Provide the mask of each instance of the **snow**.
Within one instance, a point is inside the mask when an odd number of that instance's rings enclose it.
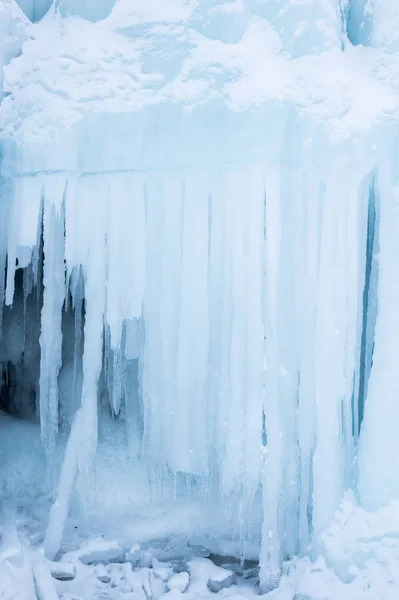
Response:
[[[93,24],[81,19],[46,18],[34,26],[35,35],[24,42],[22,55],[5,68],[5,97],[0,112],[0,121],[4,130],[3,135],[21,142],[43,143],[89,114],[102,113],[130,113],[170,102],[191,110],[198,106],[222,100],[234,111],[287,102],[320,126],[326,125],[330,134],[345,138],[383,122],[397,119],[398,69],[395,55],[386,51],[385,46],[379,50],[348,46],[343,53],[339,46],[339,17],[332,3],[321,9],[321,18],[309,22],[303,36],[294,35],[295,45],[291,47],[284,22],[298,23],[288,6],[270,21],[272,8],[264,8],[263,3],[250,15],[244,10],[242,33],[234,43],[205,36],[195,17],[195,3],[177,0],[161,11],[158,2],[140,3],[140,8],[118,1],[108,17]],[[300,37],[311,41],[311,47],[295,48]],[[291,11],[306,11],[308,7],[296,6]],[[332,28],[327,35],[323,23]],[[151,56],[159,55],[157,62]],[[262,54],[262,62],[256,60]]]
[[[107,572],[104,565],[102,564],[101,564],[97,566],[96,571],[96,575],[99,580],[103,583],[109,583],[110,581],[110,577]]]
[[[185,572],[181,572],[172,576],[167,582],[167,587],[171,590],[175,589],[183,593],[184,593],[189,583],[189,574]]]
[[[50,568],[48,564],[44,561],[40,561],[33,564],[33,573],[36,587],[37,595],[40,600],[58,600],[58,596],[55,587],[52,577]]]
[[[99,539],[92,539],[82,545],[76,553],[63,555],[63,560],[67,561],[70,560],[79,560],[84,564],[89,564],[113,562],[121,562],[124,558],[124,551],[116,540],[106,540],[101,538]]]

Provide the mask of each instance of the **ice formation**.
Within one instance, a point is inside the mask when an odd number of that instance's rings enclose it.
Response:
[[[45,541],[46,554],[53,559],[61,545],[63,530],[76,491],[84,505],[96,485],[93,468],[101,424],[98,416],[107,411],[126,426],[127,446],[134,455],[138,442],[152,492],[200,497],[209,519],[208,534],[225,535],[237,540],[243,557],[251,544],[260,544],[261,586],[266,591],[278,584],[283,560],[319,547],[346,490],[352,488],[366,509],[378,509],[399,496],[397,418],[399,377],[396,361],[399,334],[398,229],[399,6],[395,0],[194,0],[40,1],[4,0],[0,6],[1,156],[0,234],[1,316],[2,409],[23,417],[38,417],[54,499]],[[57,447],[69,435],[61,466]]]

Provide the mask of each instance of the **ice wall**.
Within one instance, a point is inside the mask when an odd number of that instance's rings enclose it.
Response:
[[[49,557],[58,551],[76,482],[80,490],[91,485],[98,437],[98,411],[105,409],[126,424],[127,443],[133,448],[138,437],[151,484],[159,490],[175,486],[201,495],[217,536],[219,515],[227,515],[231,536],[240,541],[242,554],[262,527],[261,582],[264,591],[278,583],[282,560],[317,546],[346,488],[358,488],[365,505],[377,506],[399,495],[395,447],[396,349],[396,134],[398,110],[398,62],[394,24],[397,10],[391,1],[367,5],[330,0],[307,2],[212,2],[119,0],[114,6],[62,3],[31,29],[20,56],[5,67],[4,98],[0,107],[2,153],[0,266],[6,274],[4,321],[3,373],[13,365],[37,365],[40,343],[40,371],[29,376],[30,404],[38,415],[50,473],[56,473],[53,457],[60,433],[70,433],[45,542]],[[11,308],[23,300],[18,315],[42,314],[35,352],[27,349],[27,324],[17,345]],[[365,35],[365,9],[370,8],[372,33]],[[65,17],[76,13],[91,20]]]

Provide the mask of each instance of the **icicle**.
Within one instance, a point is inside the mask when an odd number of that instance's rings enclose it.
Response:
[[[249,208],[243,200],[248,189],[245,173],[235,171],[230,173],[226,176],[225,191],[229,203],[225,216],[229,230],[231,265],[230,279],[231,283],[231,336],[229,350],[229,361],[230,395],[228,401],[227,419],[224,426],[225,450],[226,454],[221,466],[222,482],[222,490],[227,495],[241,485],[240,475],[244,468],[243,460],[245,429],[245,374],[248,369],[246,351],[246,296],[244,235],[245,223]]]
[[[108,237],[109,256],[108,261],[107,310],[107,321],[110,327],[111,345],[113,349],[120,347],[123,320],[137,318],[142,315],[142,307],[145,279],[145,222],[143,186],[143,181],[141,177],[128,174],[118,174],[110,178],[110,202],[111,209],[109,214]]]
[[[344,392],[342,402],[342,417],[344,456],[344,482],[345,488],[349,488],[354,484],[355,476],[354,466],[355,448],[357,444],[359,423],[358,402],[360,378],[362,335],[364,305],[363,294],[366,287],[366,272],[368,233],[369,193],[370,177],[365,178],[360,174],[353,172],[352,181],[348,186],[349,193],[340,224],[343,250],[341,257],[342,269],[344,274],[343,283],[344,297],[342,301],[346,309],[343,314],[343,338],[341,342],[344,346]]]
[[[157,463],[162,464],[165,459],[164,443],[169,441],[162,435],[162,423],[158,416],[162,412],[161,347],[159,340],[160,322],[159,299],[161,295],[161,248],[159,242],[163,236],[163,229],[164,209],[166,212],[164,188],[163,182],[159,176],[154,176],[148,182],[145,189],[146,205],[146,238],[147,242],[146,263],[147,276],[143,309],[145,328],[145,340],[143,361],[142,386],[142,392],[144,411],[144,425],[143,448],[144,454]],[[177,350],[171,348],[171,353]]]
[[[63,205],[65,186],[65,179],[60,176],[51,176],[46,179],[44,197],[43,229],[44,251],[44,265],[43,278],[44,290],[41,323],[40,345],[41,349],[40,378],[40,417],[42,442],[48,457],[51,458],[54,450],[56,437],[58,429],[58,375],[61,367],[62,353],[62,334],[61,330],[62,310],[64,299],[65,273],[64,256],[64,228]]]
[[[82,409],[79,409],[74,419],[63,462],[57,492],[57,497],[50,510],[48,526],[46,532],[44,542],[44,549],[46,558],[50,559],[54,559],[61,546],[64,529],[68,515],[72,494],[77,475],[77,471],[81,439],[85,435]]]
[[[299,505],[299,545],[302,550],[306,548],[309,540],[311,524],[309,520],[309,510],[311,502],[312,486],[311,476],[313,451],[315,443],[314,400],[314,360],[316,297],[318,270],[318,250],[320,231],[321,182],[313,175],[305,175],[305,179],[302,194],[298,194],[303,212],[303,228],[300,233],[302,237],[301,250],[301,255],[298,259],[303,267],[299,272],[298,277],[304,277],[299,289],[298,306],[298,317],[302,322],[300,341],[301,348],[300,357],[300,374],[298,394],[298,440],[300,451],[300,482]]]
[[[15,280],[15,272],[18,262],[18,268],[24,268],[30,263],[32,255],[32,250],[37,244],[43,181],[37,177],[22,178],[16,178],[14,184],[11,195],[11,209],[9,215],[8,237],[7,252],[8,256],[7,269],[7,281],[5,302],[7,306],[13,303]]]
[[[207,298],[208,272],[208,190],[206,179],[200,175],[188,174],[185,183],[184,218],[183,227],[182,250],[181,300],[176,379],[176,419],[174,423],[173,447],[170,466],[177,471],[190,472],[194,474],[206,474],[208,466],[206,416],[207,412],[206,385],[208,358],[209,328],[208,305],[203,300]]]
[[[262,298],[263,279],[262,258],[264,188],[261,174],[251,169],[246,168],[227,173],[224,192],[228,201],[224,218],[226,222],[226,242],[229,255],[228,271],[225,281],[218,280],[218,294],[222,293],[225,285],[230,307],[225,306],[229,321],[229,343],[220,347],[223,353],[227,352],[227,376],[229,380],[229,395],[222,393],[218,399],[220,415],[225,414],[220,421],[217,436],[224,440],[224,455],[220,456],[221,492],[227,496],[232,493],[240,497],[242,518],[246,519],[248,507],[260,482],[262,424],[263,337]]]
[[[139,360],[142,330],[142,324],[141,320],[134,320],[132,321],[125,321],[124,334],[124,343],[123,372],[122,376],[123,394],[125,401],[125,407],[126,429],[129,452],[130,459],[137,459],[140,454],[140,447],[142,415],[140,414],[139,387]]]
[[[165,181],[165,207],[163,232],[160,257],[161,267],[161,287],[159,301],[160,322],[159,339],[161,350],[162,404],[161,409],[162,413],[162,434],[164,438],[164,457],[167,464],[174,466],[174,461],[171,454],[173,446],[172,437],[169,432],[175,431],[179,416],[176,410],[176,380],[179,322],[180,313],[182,234],[183,202],[183,183],[181,178],[168,176]]]
[[[268,367],[266,374],[266,392],[264,406],[267,443],[264,473],[263,478],[263,504],[265,512],[262,528],[262,544],[260,556],[260,582],[261,588],[265,593],[276,586],[280,576],[280,569],[281,551],[279,531],[280,517],[279,512],[282,481],[282,437],[281,433],[282,419],[279,400],[279,379],[278,332],[276,328],[278,320],[278,307],[277,303],[279,284],[281,218],[280,197],[280,175],[278,167],[267,170],[266,177],[266,307],[264,318],[265,326],[265,348]]]
[[[342,295],[344,288],[343,282],[342,261],[344,249],[340,232],[340,216],[348,199],[347,187],[328,181],[323,202],[323,213],[320,242],[320,257],[318,283],[315,343],[315,369],[316,445],[313,461],[313,525],[315,540],[324,531],[329,524],[337,507],[343,488],[342,468],[343,463],[341,402],[344,396],[345,385],[344,378],[344,324],[342,320],[345,300]]]
[[[110,391],[110,395],[111,403],[115,415],[118,416],[120,412],[123,398],[123,386],[122,379],[123,375],[122,352],[120,348],[117,348],[112,351],[112,385]]]
[[[214,175],[210,190],[210,202],[209,213],[210,229],[209,252],[209,336],[208,409],[208,424],[210,483],[214,486],[213,495],[218,494],[218,472],[223,463],[225,452],[224,436],[220,435],[227,417],[227,389],[229,378],[222,365],[227,363],[227,350],[230,346],[229,335],[231,322],[229,309],[227,304],[230,300],[229,291],[227,283],[226,263],[228,259],[226,247],[225,220],[226,201],[223,186],[223,176],[220,172]]]
[[[86,177],[79,180],[77,186],[68,187],[65,204],[70,207],[66,214],[66,244],[67,252],[73,248],[68,237],[70,231],[74,239],[78,224],[85,222],[86,236],[77,250],[81,258],[85,276],[85,289],[86,311],[84,337],[82,405],[76,414],[66,449],[58,487],[57,496],[52,507],[45,540],[46,557],[53,558],[60,547],[64,525],[68,515],[71,497],[77,474],[81,473],[83,482],[88,486],[97,444],[97,387],[102,365],[103,319],[105,307],[106,255],[106,232],[109,194],[108,181],[93,177]],[[68,253],[69,260],[72,255]]]
[[[78,189],[77,200],[79,207],[83,205],[84,216],[90,215],[86,225],[90,224],[90,232],[88,242],[88,254],[84,263],[85,283],[85,300],[86,308],[84,334],[83,372],[82,406],[85,434],[81,442],[82,447],[79,457],[79,469],[84,472],[86,479],[93,462],[97,444],[97,386],[102,367],[103,321],[105,309],[106,251],[106,240],[109,194],[108,180],[103,181],[95,177],[88,177],[81,180],[81,184]],[[92,210],[94,197],[96,210]]]
[[[77,267],[73,272],[71,278],[71,289],[75,319],[74,336],[74,345],[73,384],[74,395],[72,407],[74,414],[81,405],[83,367],[82,363],[83,349],[82,337],[83,329],[83,315],[84,289],[84,278],[81,267]]]
[[[281,548],[283,555],[293,555],[297,553],[298,527],[297,507],[299,490],[299,461],[297,421],[298,400],[299,360],[301,349],[299,343],[299,335],[301,320],[298,316],[296,306],[299,299],[299,290],[303,283],[303,273],[296,262],[299,252],[300,237],[299,233],[301,216],[298,212],[298,192],[301,180],[301,171],[295,167],[282,163],[280,169],[280,199],[281,213],[284,217],[281,222],[280,253],[280,279],[278,295],[278,325],[279,385],[282,437],[284,442],[282,450],[282,497],[280,509],[281,527],[280,531],[281,541]]]
[[[2,337],[3,315],[5,296],[5,278],[6,274],[5,272],[7,259],[8,237],[9,210],[10,204],[9,192],[1,185],[0,192],[0,340]]]
[[[246,296],[246,347],[247,359],[245,417],[245,434],[243,467],[241,475],[243,482],[243,488],[248,500],[252,500],[260,482],[261,468],[262,422],[263,399],[262,395],[263,377],[263,354],[264,334],[263,311],[264,265],[263,215],[264,211],[264,184],[261,172],[251,168],[247,182],[247,188],[250,196],[244,206],[247,213],[247,224],[244,241],[246,250],[245,260],[246,276],[245,292]]]

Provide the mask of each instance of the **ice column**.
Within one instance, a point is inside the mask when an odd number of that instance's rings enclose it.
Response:
[[[399,372],[396,359],[399,349],[399,273],[398,268],[399,242],[399,179],[397,169],[393,166],[394,158],[387,157],[378,167],[377,188],[380,201],[380,239],[378,297],[378,313],[375,332],[375,346],[360,441],[359,458],[359,490],[361,499],[366,509],[374,509],[384,505],[394,498],[399,498],[399,479],[397,475],[399,464],[399,449],[396,423],[399,416]],[[393,157],[397,157],[398,146],[392,152]]]
[[[61,366],[62,354],[62,335],[61,328],[62,312],[65,296],[64,229],[64,195],[66,183],[65,177],[54,175],[46,178],[43,203],[43,248],[44,256],[43,279],[44,290],[42,307],[40,344],[41,350],[40,375],[40,415],[42,443],[49,458],[53,457],[58,426],[59,397],[58,390],[58,377]]]

